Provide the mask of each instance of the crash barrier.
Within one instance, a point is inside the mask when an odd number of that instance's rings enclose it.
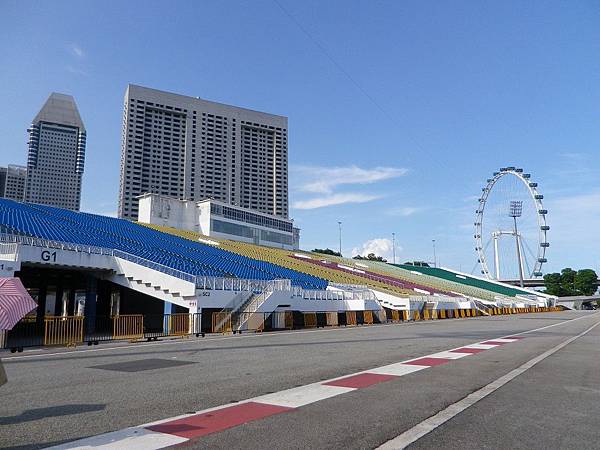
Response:
[[[326,325],[329,326],[337,326],[339,322],[338,321],[338,313],[336,312],[327,312],[326,315]]]
[[[356,311],[346,311],[345,315],[346,319],[346,321],[345,321],[347,326],[356,326],[357,324],[357,316]]]
[[[232,324],[232,314],[227,312],[214,312],[212,315],[212,326],[211,331],[214,333],[227,333],[233,331]]]
[[[59,345],[73,346],[83,342],[84,318],[83,316],[48,316],[44,318],[44,346]]]
[[[277,311],[270,313],[252,313],[232,314],[225,312],[206,313],[203,321],[202,313],[191,313],[103,316],[89,317],[77,316],[27,317],[18,322],[12,330],[5,331],[0,342],[0,348],[6,348],[12,351],[21,351],[25,347],[31,347],[47,345],[76,345],[85,342],[89,345],[107,341],[122,339],[136,340],[144,338],[149,340],[165,337],[203,336],[207,333],[256,332],[312,327],[352,326],[375,323],[476,317],[485,314],[478,310],[473,309],[411,310],[394,310],[386,309],[378,311],[353,311],[333,312],[329,311],[306,313],[287,311]],[[493,315],[564,311],[563,307],[536,307],[527,308],[495,307],[486,309],[485,313]]]
[[[112,317],[113,327],[113,339],[130,339],[132,340],[144,338],[144,329],[143,325],[144,319],[142,314],[133,314],[131,315],[120,315]]]

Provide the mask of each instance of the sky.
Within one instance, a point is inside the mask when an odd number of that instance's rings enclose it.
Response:
[[[391,260],[394,234],[396,261],[433,260],[433,239],[438,264],[471,273],[478,265],[472,228],[481,190],[492,173],[505,166],[523,167],[538,184],[548,212],[550,246],[544,271],[590,267],[600,272],[600,182],[600,2],[384,1],[294,1],[288,0],[226,1],[0,1],[0,165],[26,163],[27,127],[52,91],[74,95],[87,130],[87,152],[82,197],[83,211],[114,215],[117,209],[123,98],[128,82],[289,117],[290,214],[301,229],[301,248],[339,248],[338,220],[342,222],[342,250],[344,255],[376,253]]]

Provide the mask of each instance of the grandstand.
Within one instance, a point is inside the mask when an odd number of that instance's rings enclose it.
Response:
[[[516,288],[471,277],[454,277],[446,276],[450,271],[440,269],[441,274],[435,271],[428,272],[412,270],[413,266],[394,265],[377,261],[351,259],[304,251],[296,251],[257,246],[241,242],[214,239],[192,232],[154,225],[146,225],[156,230],[175,235],[194,241],[211,239],[222,248],[253,258],[271,262],[306,274],[310,274],[327,280],[332,283],[354,284],[365,285],[369,288],[404,297],[426,295],[456,297],[469,297],[492,302],[512,302],[511,298],[518,296],[525,297],[534,297],[540,294],[532,291]]]
[[[196,335],[207,332],[277,329],[299,326],[369,323],[401,317],[409,318],[414,310],[416,317],[434,316],[425,310],[469,311],[469,315],[486,314],[499,309],[547,306],[547,299],[542,295],[460,274],[447,270],[388,264],[376,261],[350,259],[303,251],[279,249],[205,236],[192,232],[5,199],[0,199],[0,276],[19,276],[39,304],[29,320],[31,327],[40,332],[39,326],[62,326],[67,318],[76,322],[86,316],[79,328],[79,340],[97,340],[97,329],[110,329],[113,337],[147,338],[193,330]],[[443,317],[461,317],[455,313],[443,313]],[[54,325],[54,317],[61,318]]]
[[[487,291],[494,292],[498,294],[510,297],[514,297],[520,295],[531,295],[530,291],[514,287],[501,283],[487,280],[462,273],[445,268],[439,268],[423,266],[403,265],[393,265],[396,267],[413,272],[415,272],[460,284],[475,287]]]

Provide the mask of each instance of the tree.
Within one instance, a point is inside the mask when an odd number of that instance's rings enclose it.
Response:
[[[575,278],[577,272],[570,268],[564,268],[561,272],[561,286],[565,293],[562,295],[567,296],[577,295],[577,291],[576,291],[574,282]]]
[[[561,284],[561,277],[560,273],[550,273],[545,275],[544,274],[545,293],[556,296],[560,297],[564,295]]]
[[[342,256],[341,253],[337,252],[334,251],[328,248],[324,249],[320,249],[316,248],[318,249],[313,249],[312,252],[317,253],[341,257]]]
[[[595,271],[591,269],[582,269],[577,272],[574,278],[574,287],[577,292],[581,295],[591,296],[595,294],[598,288],[597,283],[598,277]]]
[[[546,288],[545,292],[551,295],[555,295],[561,297],[568,296],[583,295],[592,296],[597,290],[597,275],[595,271],[591,269],[584,269],[577,271],[570,268],[565,268],[559,273],[549,273],[544,276],[544,280]]]
[[[369,253],[366,257],[359,255],[354,256],[353,259],[360,260],[370,260],[375,261],[386,262],[388,261],[380,256],[378,256],[373,253]]]

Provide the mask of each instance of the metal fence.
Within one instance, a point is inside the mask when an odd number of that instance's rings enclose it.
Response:
[[[0,338],[0,347],[20,352],[26,347],[61,345],[73,346],[85,343],[92,345],[107,341],[118,340],[155,340],[159,338],[172,337],[204,336],[209,333],[235,333],[272,331],[299,328],[317,328],[337,326],[352,326],[411,321],[477,317],[483,314],[475,309],[420,310],[402,311],[386,309],[385,310],[347,311],[340,312],[334,311],[309,312],[287,311],[241,313],[234,316],[226,312],[214,312],[203,317],[203,313],[152,314],[146,315],[136,314],[130,315],[86,317],[74,316],[25,317],[11,330],[3,332]],[[521,314],[525,313],[562,311],[563,307],[529,307],[525,308],[494,308],[489,311],[489,315]]]

